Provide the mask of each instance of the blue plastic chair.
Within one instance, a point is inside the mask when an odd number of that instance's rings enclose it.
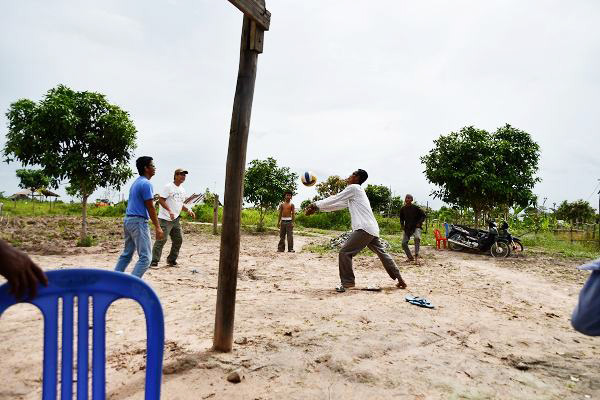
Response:
[[[145,400],[160,399],[160,394],[164,340],[164,318],[161,304],[155,292],[141,279],[124,273],[94,269],[73,269],[47,272],[49,283],[47,287],[40,286],[36,298],[28,302],[40,308],[44,319],[43,400],[55,400],[57,395],[58,313],[58,300],[62,298],[62,333],[61,400],[73,399],[73,352],[74,298],[78,298],[77,378],[77,400],[88,400],[89,299],[91,296],[93,303],[92,372],[92,395],[93,400],[106,399],[105,362],[105,318],[108,307],[117,299],[128,298],[135,300],[142,306],[146,319],[147,347]],[[9,307],[16,303],[14,296],[9,293],[8,283],[0,286],[0,316]]]

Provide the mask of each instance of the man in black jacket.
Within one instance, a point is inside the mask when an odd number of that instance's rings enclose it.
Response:
[[[408,258],[407,262],[415,261],[418,265],[418,258],[420,243],[422,224],[425,219],[425,213],[417,206],[413,204],[413,197],[411,194],[407,194],[405,198],[405,203],[400,212],[400,220],[404,233],[402,243],[403,250]],[[414,258],[412,255],[408,245],[411,236],[414,236],[415,252]]]

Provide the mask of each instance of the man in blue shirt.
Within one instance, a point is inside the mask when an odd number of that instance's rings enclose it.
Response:
[[[580,266],[579,269],[592,271],[587,281],[580,292],[578,304],[573,312],[571,320],[572,326],[578,331],[586,335],[593,336],[600,336],[600,259],[588,263]]]
[[[133,184],[130,189],[124,224],[125,248],[118,260],[115,271],[124,272],[133,257],[134,250],[138,252],[139,259],[134,268],[132,274],[141,278],[150,265],[151,259],[152,246],[148,219],[150,218],[155,228],[155,235],[157,240],[163,240],[164,234],[158,222],[156,211],[154,205],[154,197],[153,188],[150,180],[155,174],[155,167],[151,157],[143,156],[136,160],[136,166],[140,176],[136,180]]]

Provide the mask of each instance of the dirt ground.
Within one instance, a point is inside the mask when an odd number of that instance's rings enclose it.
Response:
[[[380,293],[355,290],[340,294],[332,291],[338,280],[336,253],[317,254],[301,250],[305,245],[325,242],[327,238],[296,236],[296,253],[276,253],[276,236],[243,234],[240,263],[233,352],[225,354],[211,351],[218,270],[219,240],[204,229],[188,225],[178,266],[149,269],[144,278],[160,296],[165,313],[166,337],[162,398],[170,400],[182,399],[587,399],[600,397],[600,341],[576,333],[568,323],[580,288],[588,273],[574,269],[582,260],[557,259],[537,253],[501,260],[482,255],[424,249],[422,266],[400,264],[403,255],[395,255],[409,289],[396,290],[376,257],[370,254],[355,257],[355,271],[359,287],[377,283],[384,288]],[[41,395],[42,320],[39,312],[30,305],[21,304],[8,309],[0,321],[0,399],[39,399]],[[131,301],[119,300],[109,310],[107,317],[107,392],[110,399],[143,399],[146,327],[140,307]],[[31,244],[24,231],[3,229],[3,235],[17,237],[33,253],[32,257],[46,270],[84,267],[112,269],[122,248],[119,223],[104,229],[100,246],[75,250],[63,242],[64,251],[49,251],[45,243]],[[425,296],[437,307],[433,310],[416,307],[404,301],[405,294]],[[244,377],[238,385],[225,380],[232,370],[240,370]],[[38,226],[39,221],[24,227]]]

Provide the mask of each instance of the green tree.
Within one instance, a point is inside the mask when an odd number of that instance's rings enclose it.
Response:
[[[32,203],[33,210],[35,209],[34,194],[38,189],[44,189],[48,187],[50,182],[49,178],[44,174],[42,170],[36,169],[20,169],[16,171],[16,176],[20,179],[19,187],[31,191]]]
[[[390,201],[390,215],[392,215],[399,216],[400,210],[402,207],[404,202],[402,197],[400,196],[393,196]]]
[[[368,184],[365,191],[370,203],[372,209],[376,212],[387,211],[390,204],[391,196],[391,192],[389,188],[383,185],[374,185]]]
[[[213,206],[214,204],[215,194],[211,192],[210,192],[209,188],[206,188],[203,198],[203,203],[208,205]]]
[[[244,191],[244,199],[249,203],[253,204],[259,211],[259,220],[257,226],[257,230],[264,231],[264,217],[267,210],[275,209],[283,199],[284,191],[290,190],[295,196],[297,188],[297,183],[298,175],[290,171],[289,167],[279,167],[275,159],[270,157],[265,160],[255,160],[251,161],[245,174]]]
[[[421,158],[428,181],[438,186],[433,195],[447,203],[460,207],[469,207],[473,209],[477,224],[482,213],[486,213],[496,206],[512,207],[518,205],[525,207],[536,200],[531,190],[540,179],[534,176],[537,171],[540,152],[539,145],[525,132],[506,124],[491,134],[484,130],[477,129],[472,126],[462,128],[459,132],[452,132],[435,140],[435,147],[426,155]]]
[[[583,200],[579,200],[572,202],[567,202],[566,200],[561,203],[556,211],[556,218],[574,223],[581,222],[579,223],[593,222],[596,214],[595,209],[591,206],[589,202]]]
[[[339,192],[343,191],[347,184],[345,180],[336,175],[333,175],[328,177],[325,181],[321,182],[316,185],[317,194],[318,195],[314,197],[313,201],[321,200],[339,193]]]
[[[44,98],[37,103],[28,99],[21,99],[12,104],[6,114],[8,121],[7,141],[3,150],[5,161],[10,162],[16,160],[25,165],[39,165],[50,180],[51,187],[56,187],[64,180],[68,181],[69,192],[82,198],[82,220],[81,239],[87,238],[87,199],[99,187],[105,188],[112,187],[118,189],[134,175],[128,165],[135,147],[136,129],[127,112],[108,102],[103,94],[91,92],[76,92],[62,84],[48,91]]]

